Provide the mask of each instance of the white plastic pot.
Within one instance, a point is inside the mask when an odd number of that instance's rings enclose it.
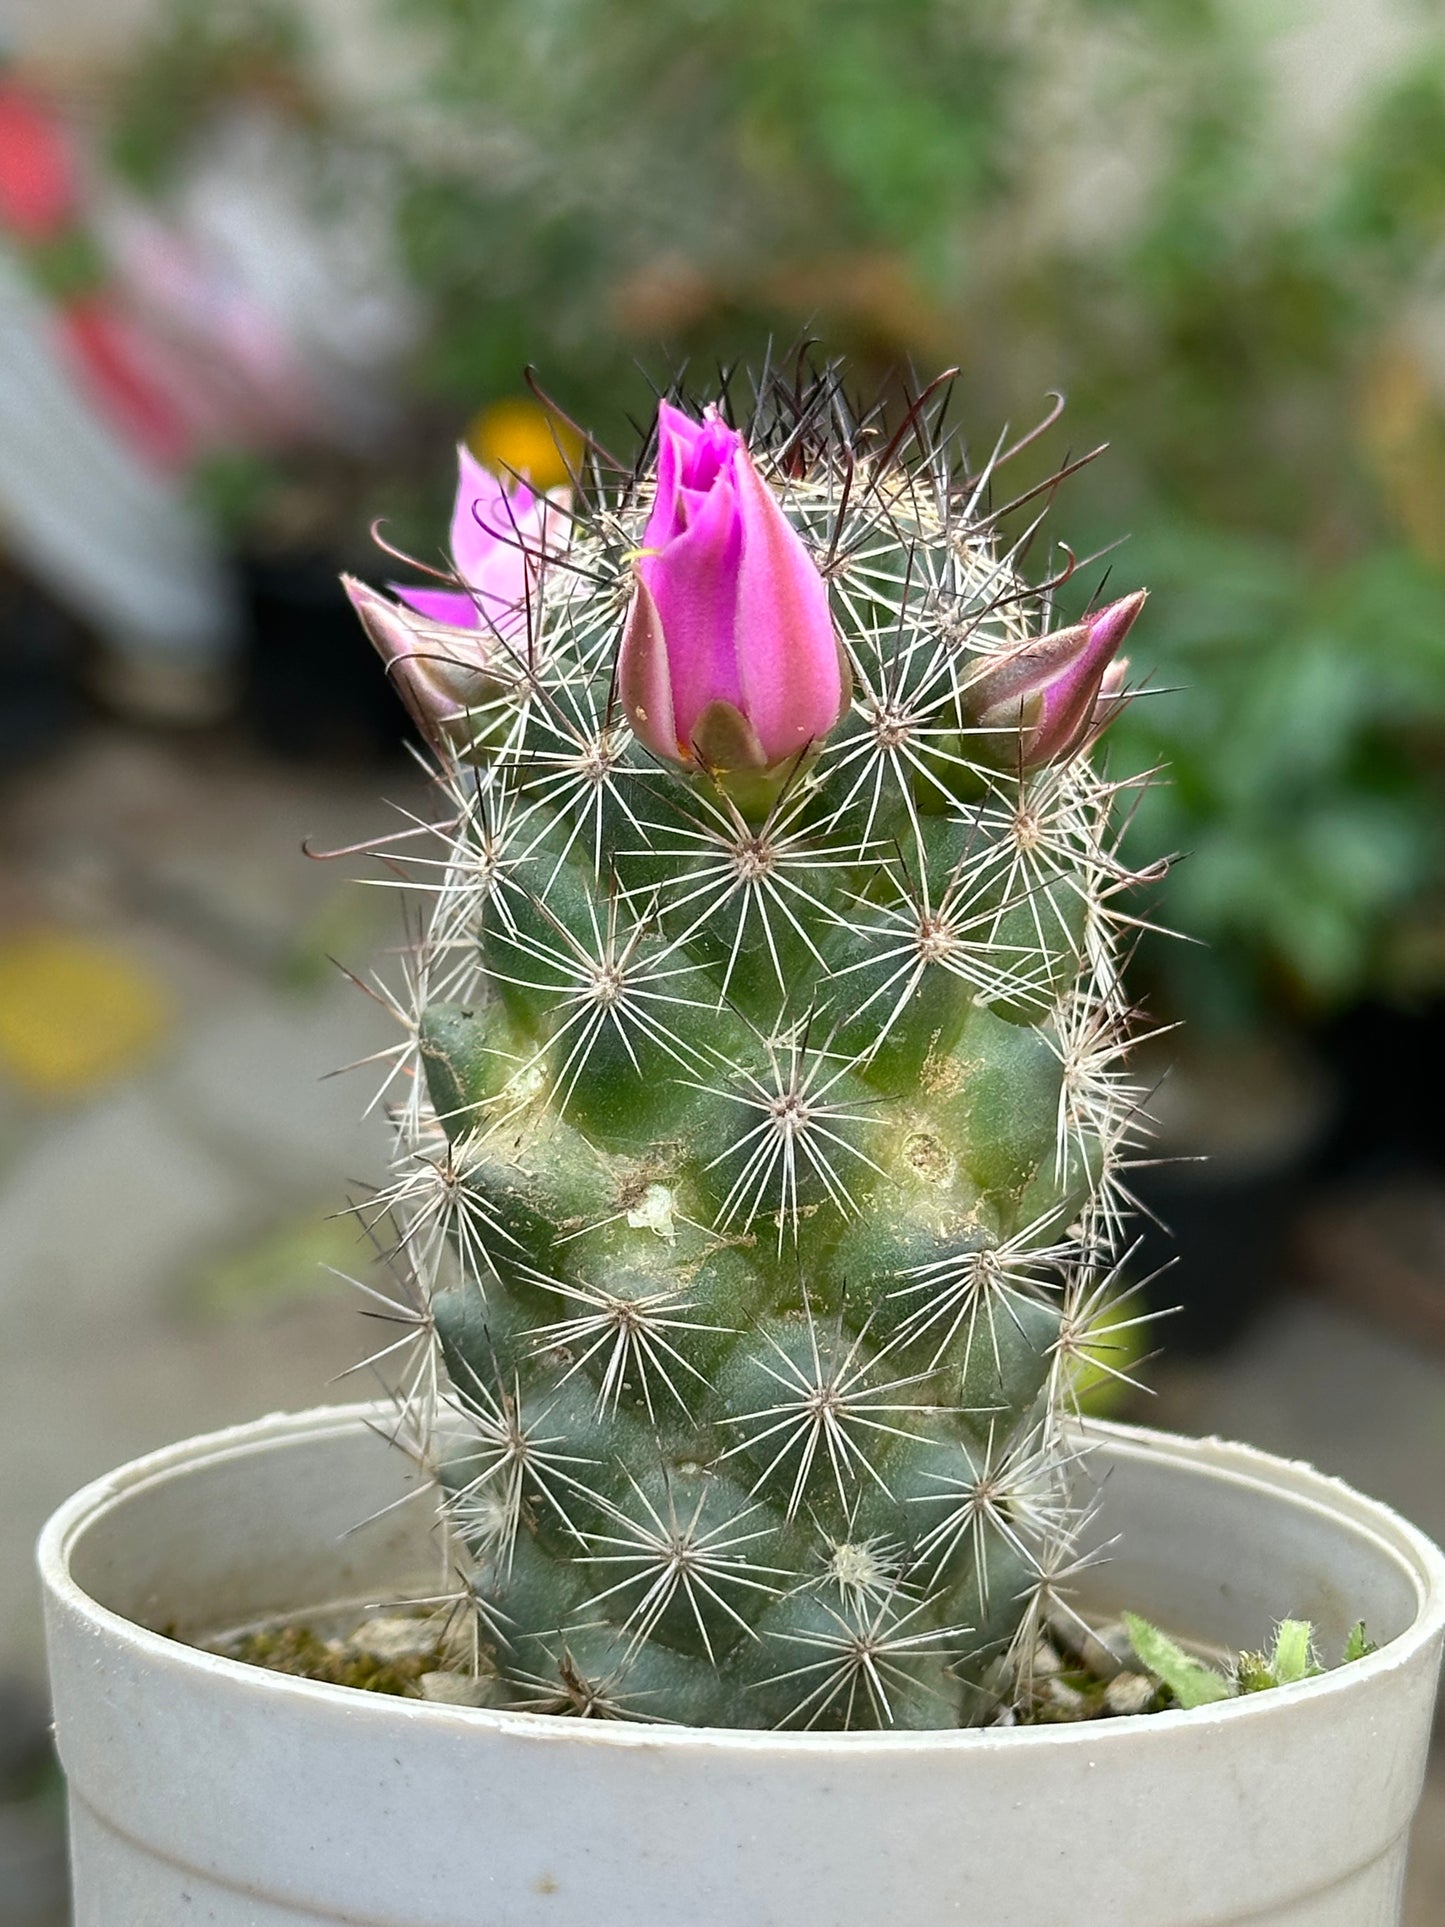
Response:
[[[221,1626],[346,1599],[381,1602],[436,1574],[425,1496],[349,1533],[416,1477],[355,1408],[271,1418],[159,1452],[86,1489],[55,1515],[41,1542],[59,1747],[70,1785],[77,1927],[761,1927],[1392,1927],[1398,1920],[1408,1829],[1421,1787],[1445,1614],[1445,1558],[1394,1514],[1315,1472],[1239,1446],[1100,1425],[1090,1474],[1104,1477],[1096,1532],[1120,1544],[1092,1576],[1092,1598],[1228,1646],[1257,1645],[1280,1614],[1311,1616],[1331,1652],[1363,1614],[1382,1650],[1315,1681],[1194,1711],[1032,1729],[823,1736],[586,1723],[385,1698],[251,1669],[180,1642]]]

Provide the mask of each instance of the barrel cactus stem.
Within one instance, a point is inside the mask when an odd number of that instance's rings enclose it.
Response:
[[[1079,1436],[1069,1421],[1078,1365],[1111,1304],[1142,1095],[1129,1079],[1116,792],[1089,752],[1124,698],[1118,650],[1144,599],[1133,594],[1063,629],[1020,575],[1020,557],[925,396],[898,438],[847,414],[833,370],[809,388],[764,382],[745,414],[664,402],[650,458],[630,477],[595,480],[563,507],[463,465],[446,587],[352,596],[429,739],[440,800],[433,847],[413,864],[425,921],[395,1003],[404,1030],[388,1089],[397,1131],[394,1171],[378,1202],[407,1281],[397,1394],[405,1427],[430,1470],[495,1702],[559,1714],[780,1728],[948,1727],[989,1717],[1009,1653],[1025,1656],[1079,1558]]]

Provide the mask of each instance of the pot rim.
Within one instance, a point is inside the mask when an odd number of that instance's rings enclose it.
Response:
[[[93,1599],[70,1574],[70,1555],[83,1530],[134,1491],[195,1466],[278,1444],[354,1429],[395,1408],[377,1401],[276,1413],[159,1448],[85,1485],[56,1510],[39,1536],[37,1560],[43,1585],[58,1605],[162,1667],[179,1666],[222,1682],[349,1710],[352,1717],[464,1725],[557,1744],[748,1750],[781,1748],[801,1754],[865,1755],[881,1752],[963,1748],[980,1751],[1031,1746],[1119,1746],[1146,1733],[1162,1736],[1183,1724],[1200,1735],[1224,1723],[1274,1718],[1299,1702],[1366,1693],[1376,1679],[1408,1664],[1445,1629],[1445,1551],[1394,1510],[1309,1465],[1213,1436],[1198,1438],[1098,1419],[1078,1422],[1082,1437],[1109,1446],[1115,1454],[1185,1465],[1234,1487],[1283,1490],[1318,1513],[1342,1517],[1409,1575],[1417,1598],[1416,1615],[1406,1630],[1363,1658],[1304,1681],[1195,1708],[1044,1725],[834,1733],[569,1719],[550,1714],[413,1700],[269,1671],[152,1630]]]

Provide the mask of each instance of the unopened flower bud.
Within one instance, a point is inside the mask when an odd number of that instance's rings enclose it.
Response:
[[[482,467],[463,446],[449,534],[458,588],[392,586],[401,607],[351,577],[342,577],[344,588],[417,727],[433,745],[469,746],[477,733],[470,713],[494,700],[508,685],[514,639],[526,633],[528,600],[535,588],[559,504],[522,483],[508,485]]]
[[[1127,662],[1116,654],[1143,606],[1147,591],[1137,591],[1112,603],[1081,622],[1030,641],[991,661],[965,692],[970,719],[981,731],[1019,731],[1022,767],[1031,770],[1066,761],[1089,746],[1127,702],[1123,687]]]
[[[500,694],[507,682],[491,668],[494,639],[485,631],[452,627],[402,607],[352,577],[343,575],[341,581],[368,637],[385,664],[389,677],[421,734],[437,748],[449,742],[460,748],[475,732],[468,715]]]
[[[829,610],[826,585],[806,548],[750,458],[744,438],[711,408],[700,425],[664,401],[659,410],[657,496],[642,540],[634,597],[620,649],[618,679],[622,703],[636,737],[661,758],[719,773],[773,770],[823,740],[848,705],[849,677]]]

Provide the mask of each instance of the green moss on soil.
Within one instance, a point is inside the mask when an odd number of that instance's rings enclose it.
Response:
[[[437,1648],[383,1660],[334,1640],[325,1640],[306,1624],[264,1629],[241,1636],[225,1645],[226,1656],[266,1669],[327,1683],[354,1687],[364,1691],[417,1698],[422,1675],[448,1669]]]

